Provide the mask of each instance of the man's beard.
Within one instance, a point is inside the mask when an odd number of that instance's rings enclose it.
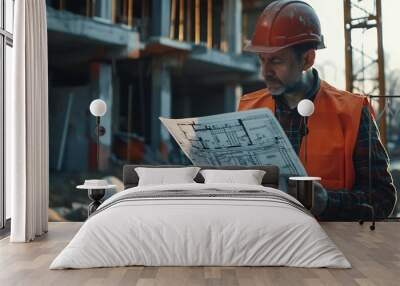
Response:
[[[271,77],[264,77],[264,82],[267,88],[272,95],[277,96],[285,93],[286,89],[286,87],[279,79]],[[279,85],[281,87],[276,88],[272,88],[270,83],[274,84],[274,83]]]
[[[265,84],[269,91],[273,96],[281,96],[285,94],[291,94],[303,89],[303,82],[301,76],[297,81],[291,84],[285,84],[281,81],[279,79],[273,78],[269,78],[267,81],[267,78],[264,79]],[[275,82],[279,83],[280,87],[276,89],[270,89],[269,86],[268,81],[272,81]]]

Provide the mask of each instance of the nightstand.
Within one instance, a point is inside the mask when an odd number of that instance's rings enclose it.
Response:
[[[322,177],[311,177],[307,176],[299,177],[301,176],[297,176],[295,177],[289,177],[289,181],[294,181],[296,185],[292,191],[294,192],[290,194],[293,196],[301,202],[304,206],[306,209],[311,210],[313,206],[314,196],[314,186],[313,182],[316,181],[320,181]]]
[[[111,189],[117,187],[114,185],[110,185],[104,180],[85,180],[84,184],[76,187],[78,189],[86,189],[88,192],[88,197],[93,201],[89,204],[88,209],[88,217],[97,210],[97,208],[101,205],[101,201],[103,198],[107,189]]]

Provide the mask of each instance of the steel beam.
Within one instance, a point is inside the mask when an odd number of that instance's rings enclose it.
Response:
[[[346,91],[362,93],[371,97],[377,89],[379,92],[379,112],[383,119],[379,121],[379,127],[382,140],[385,146],[387,141],[386,126],[385,100],[386,92],[385,84],[384,61],[382,27],[381,0],[343,0],[344,10],[345,53],[346,73]],[[356,42],[352,39],[352,32],[358,29],[364,31],[371,29],[376,29],[376,38],[377,54],[372,56],[366,54],[362,48],[362,43]],[[356,70],[354,68],[354,59],[361,59],[362,66]],[[371,70],[371,68],[376,70],[376,76],[366,75],[366,70]],[[374,11],[369,11],[364,7],[368,4],[373,4],[368,7],[375,7]],[[372,85],[372,89],[368,90],[364,87],[368,84]],[[356,13],[358,16],[354,16]],[[364,63],[366,59],[367,63]]]

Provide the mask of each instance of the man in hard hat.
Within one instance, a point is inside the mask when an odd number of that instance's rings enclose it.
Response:
[[[303,1],[281,0],[268,5],[258,19],[251,43],[244,50],[256,53],[260,59],[262,75],[267,88],[244,95],[240,100],[239,111],[265,107],[273,111],[303,163],[309,175],[322,177],[321,185],[317,185],[312,212],[321,219],[360,219],[362,205],[369,202],[369,122],[372,121],[371,139],[371,167],[372,193],[376,217],[381,218],[389,216],[396,202],[396,192],[388,169],[389,159],[380,139],[376,124],[371,115],[368,102],[365,97],[336,89],[320,79],[317,71],[313,67],[317,49],[325,48],[318,17],[312,7]],[[308,120],[307,128],[303,127],[304,121],[296,108],[301,99],[308,99],[314,102],[315,110]],[[304,139],[307,135],[307,164],[304,164]]]

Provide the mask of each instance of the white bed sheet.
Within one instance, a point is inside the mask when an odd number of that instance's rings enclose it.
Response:
[[[313,217],[290,205],[253,198],[161,198],[125,201],[112,205],[115,201],[132,193],[159,190],[204,190],[208,189],[229,190],[261,190],[279,195],[298,203],[294,198],[278,190],[261,186],[232,184],[198,184],[194,183],[160,186],[148,186],[131,188],[115,195],[107,200],[100,206],[103,210],[86,221],[72,240],[50,265],[50,269],[103,267],[135,265],[158,266],[276,266],[311,267],[351,268],[350,264],[344,256]]]

